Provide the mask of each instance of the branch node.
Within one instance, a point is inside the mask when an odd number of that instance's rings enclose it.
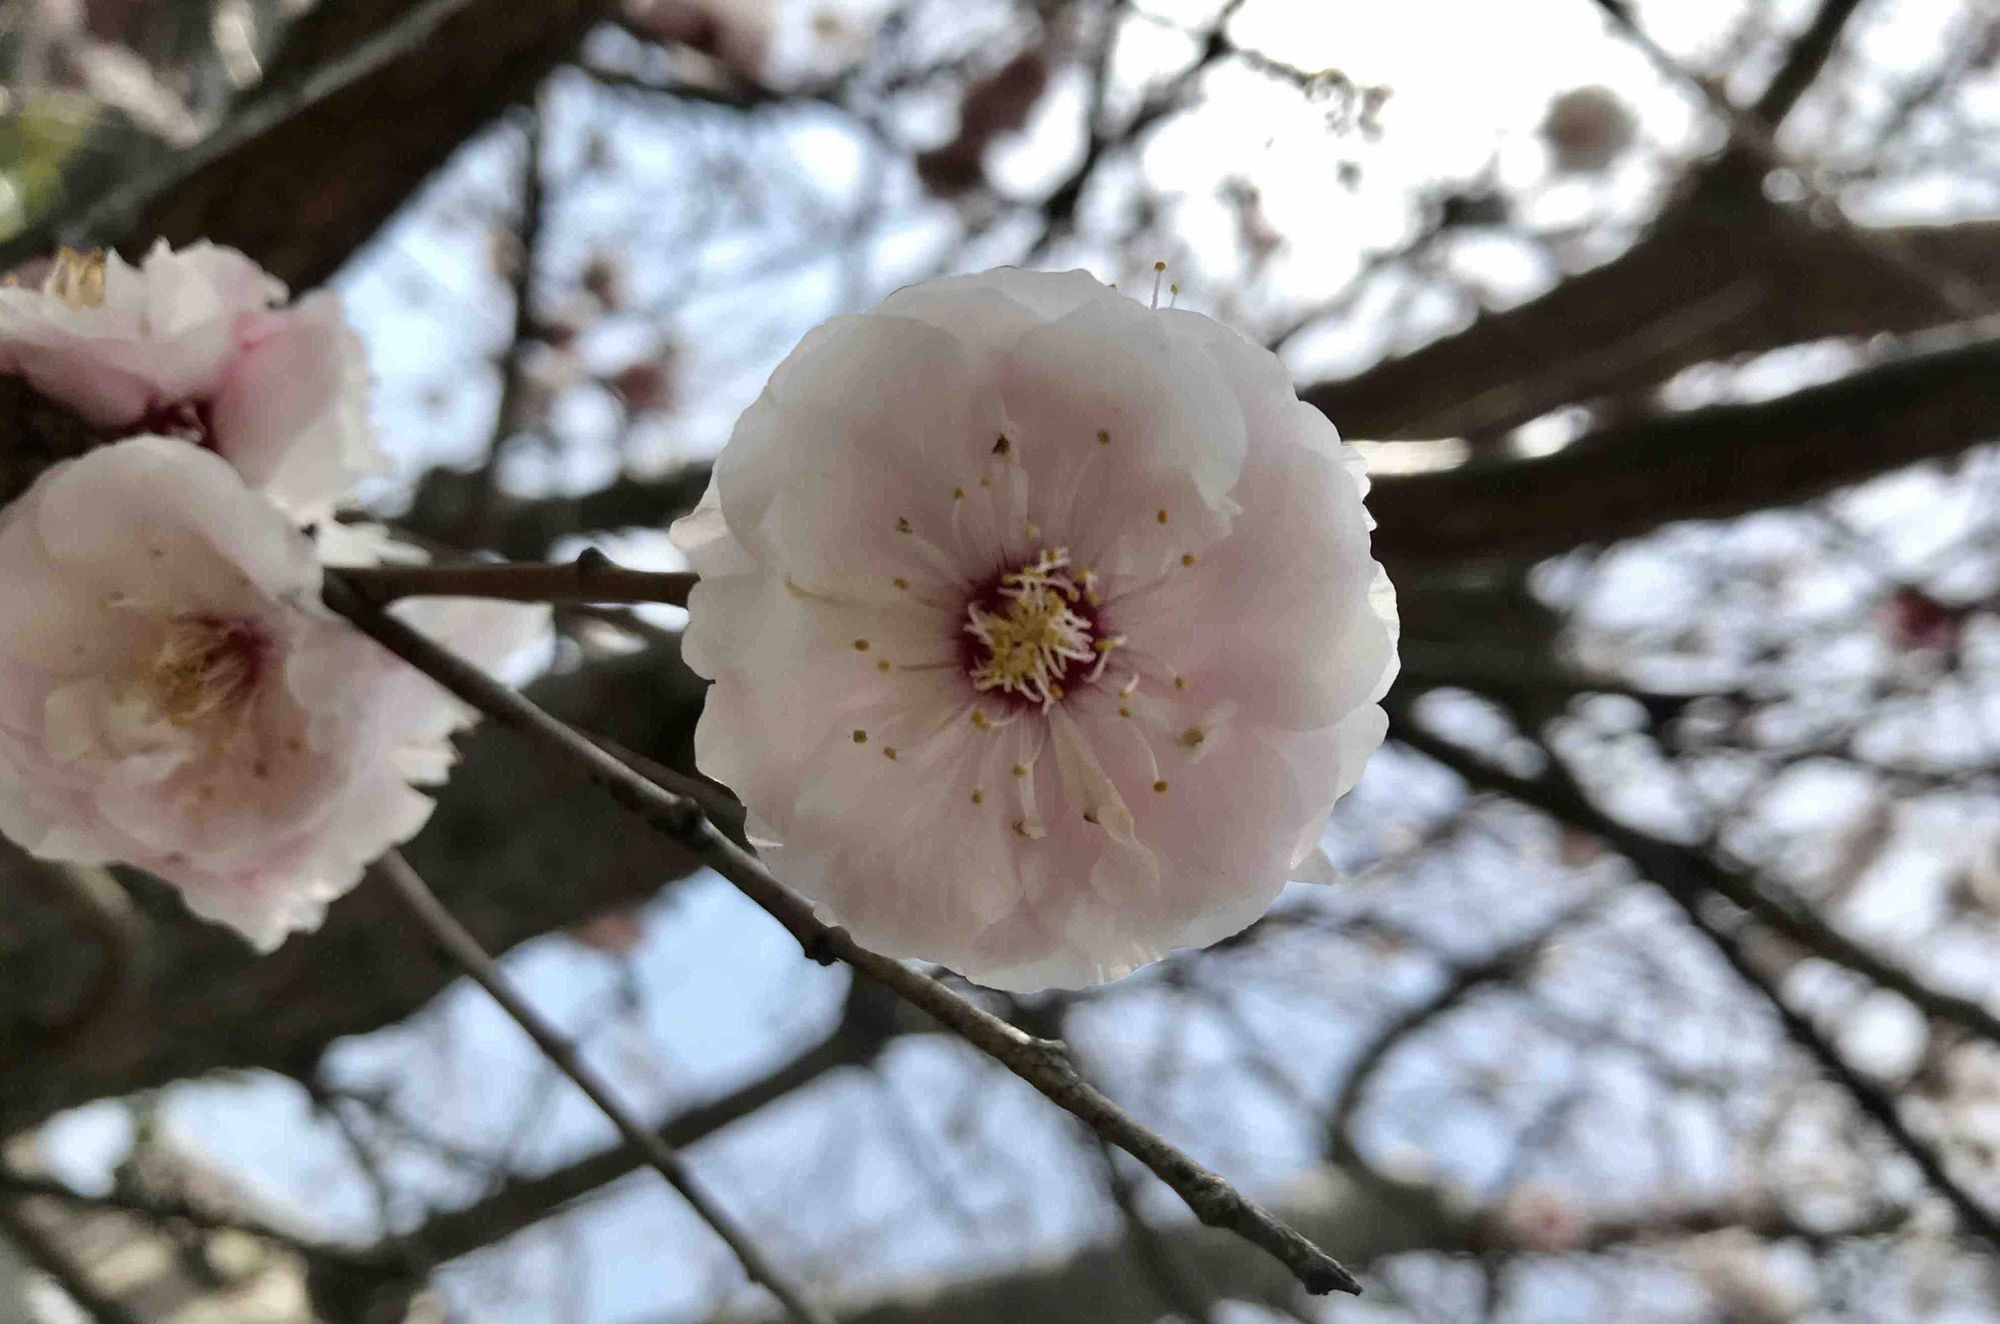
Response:
[[[815,931],[800,939],[803,953],[805,957],[823,966],[833,966],[843,959],[836,953],[836,948],[851,942],[851,936],[843,927],[831,926]]]

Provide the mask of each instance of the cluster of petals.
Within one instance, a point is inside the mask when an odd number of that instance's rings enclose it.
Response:
[[[43,859],[135,865],[176,886],[193,912],[233,926],[263,949],[318,923],[328,902],[355,885],[369,860],[418,831],[434,805],[417,787],[442,782],[455,758],[449,736],[474,714],[327,609],[319,600],[325,568],[416,556],[379,533],[328,519],[357,477],[376,468],[359,347],[330,294],[279,307],[284,289],[241,254],[202,244],[177,253],[160,246],[136,269],[113,257],[62,255],[39,289],[0,289],[0,369],[102,430],[104,443],[50,469],[0,512],[0,832]],[[434,600],[397,606],[413,625],[489,664],[515,653],[546,625],[545,610],[511,604]]]
[[[142,433],[174,436],[220,454],[254,487],[304,524],[326,517],[357,480],[384,467],[367,418],[367,376],[362,345],[345,323],[337,295],[323,290],[286,305],[286,288],[242,253],[203,242],[175,252],[161,240],[136,268],[116,254],[61,253],[40,283],[0,288],[0,376],[19,376],[43,396],[76,412],[111,440]]]
[[[806,336],[737,425],[700,507],[673,531],[698,573],[684,655],[713,684],[695,741],[701,769],[737,791],[772,870],[863,941],[1007,989],[1076,986],[1119,977],[1177,947],[1212,944],[1261,916],[1290,878],[1313,875],[1326,819],[1386,730],[1379,703],[1397,668],[1394,596],[1371,554],[1360,464],[1270,354],[1203,315],[1148,308],[1083,274],[1003,270],[909,286],[868,314],[838,318]]]

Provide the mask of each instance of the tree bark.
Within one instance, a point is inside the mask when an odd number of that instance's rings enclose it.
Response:
[[[588,30],[613,7],[609,0],[481,0],[446,22],[429,42],[204,169],[150,209],[127,244],[136,248],[161,235],[178,245],[204,238],[241,249],[298,289],[322,283],[379,229],[457,148],[501,112],[529,94],[547,72],[568,57]],[[414,7],[414,0],[340,0],[315,6],[293,27],[267,75],[266,86],[323,64]]]

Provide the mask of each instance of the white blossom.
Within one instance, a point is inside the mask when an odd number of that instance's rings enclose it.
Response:
[[[318,923],[327,902],[354,886],[368,861],[421,828],[433,805],[415,786],[442,781],[454,758],[449,737],[470,711],[325,608],[320,601],[321,565],[313,543],[218,456],[176,439],[144,435],[100,448],[51,469],[0,514],[0,831],[45,859],[136,864],[179,888],[193,911],[233,926],[262,948]]]
[[[1084,275],[1000,271],[908,287],[869,314],[838,318],[805,337],[738,424],[700,508],[673,531],[698,573],[685,656],[713,685],[696,735],[700,767],[741,795],[771,868],[864,942],[1014,990],[1115,979],[1177,946],[1206,945],[1243,928],[1315,860],[1326,817],[1385,733],[1379,701],[1396,671],[1393,595],[1371,555],[1360,468],[1323,415],[1299,401],[1278,360],[1204,316],[1149,309]]]
[[[137,268],[113,254],[61,253],[39,287],[0,288],[0,375],[20,376],[43,395],[74,410],[112,439],[142,433],[173,436],[215,451],[302,524],[324,519],[358,478],[384,468],[366,417],[367,374],[361,344],[344,322],[337,296],[321,290],[285,307],[286,288],[241,253],[203,242],[175,252],[161,240]]]

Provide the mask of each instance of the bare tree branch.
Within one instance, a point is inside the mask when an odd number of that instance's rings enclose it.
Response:
[[[1648,866],[1660,856],[1650,849],[1634,855],[1624,848],[1637,837],[1597,811],[1554,754],[1549,752],[1549,774],[1539,779],[1520,777],[1498,768],[1404,719],[1394,724],[1394,737],[1457,773],[1475,787],[1494,790],[1598,835],[1625,855],[1681,909],[1691,925],[1704,936],[1732,970],[1772,1009],[1788,1038],[1792,1039],[1921,1172],[1926,1182],[1952,1206],[1968,1231],[2000,1250],[2000,1221],[1950,1174],[1938,1150],[1908,1127],[1888,1090],[1861,1074],[1805,1016],[1788,1004],[1767,975],[1754,965],[1738,935],[1708,917],[1702,909],[1710,896],[1674,870],[1658,872]]]
[[[937,980],[859,945],[845,930],[822,923],[809,903],[779,883],[756,859],[707,820],[696,801],[661,787],[473,667],[367,602],[333,575],[326,584],[326,602],[393,652],[490,717],[558,755],[645,823],[687,848],[783,925],[813,960],[842,961],[917,1006],[1153,1171],[1207,1224],[1227,1228],[1284,1263],[1309,1292],[1358,1291],[1360,1285],[1331,1256],[1141,1123],[1078,1075],[1057,1046],[1032,1037],[954,993]]]
[[[831,1317],[806,1297],[787,1272],[778,1268],[729,1213],[712,1198],[673,1148],[620,1101],[609,1082],[582,1060],[574,1045],[518,993],[469,931],[462,926],[397,851],[392,850],[378,863],[377,871],[458,968],[487,992],[534,1042],[543,1055],[590,1099],[653,1169],[661,1175],[730,1249],[750,1280],[766,1288],[800,1324],[832,1324]]]
[[[660,1137],[675,1148],[687,1147],[842,1068],[868,1065],[897,1036],[931,1028],[905,1024],[894,1013],[894,1004],[872,984],[857,979],[841,1023],[829,1036],[770,1072],[718,1098],[683,1111],[658,1128]],[[638,1148],[623,1143],[537,1176],[513,1178],[474,1204],[434,1215],[411,1234],[410,1240],[441,1262],[490,1246],[637,1170],[645,1162]]]
[[[576,602],[684,605],[697,577],[684,572],[650,572],[624,568],[592,549],[568,564],[469,563],[438,565],[387,565],[346,570],[342,576],[369,600],[382,604],[409,597],[473,597],[533,602]]]

